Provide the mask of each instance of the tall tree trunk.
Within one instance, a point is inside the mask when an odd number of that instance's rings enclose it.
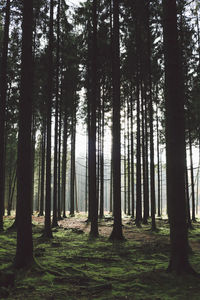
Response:
[[[86,138],[86,160],[85,175],[85,213],[87,213],[88,209],[88,142]]]
[[[16,254],[14,264],[17,269],[28,267],[33,261],[33,248],[32,233],[31,210],[31,199],[32,173],[31,162],[31,132],[32,114],[33,92],[33,64],[32,47],[33,25],[33,0],[23,0],[23,12],[22,35],[22,49],[21,72],[21,85],[20,92],[19,115],[19,124],[18,147],[17,170],[17,194],[18,212],[20,216],[17,221],[17,243]]]
[[[10,166],[11,173],[10,178],[9,187],[8,202],[7,215],[10,216],[11,214],[12,205],[13,201],[13,189],[15,189],[16,179],[16,163],[14,167],[15,168],[11,168],[11,164]],[[12,160],[12,159],[10,155],[10,157],[10,164]],[[12,152],[9,154],[12,155],[13,155]]]
[[[54,0],[50,0],[50,13],[49,34],[48,56],[48,65],[47,92],[48,90],[46,105],[47,103],[47,141],[46,152],[47,150],[46,157],[46,192],[45,213],[45,221],[44,236],[50,238],[52,237],[51,224],[51,109],[52,103],[53,81],[53,24],[54,4]]]
[[[59,136],[58,153],[58,220],[59,220],[63,219],[61,217],[61,142],[62,126],[62,115],[61,108],[61,104],[60,102],[60,106],[59,121]]]
[[[91,165],[90,148],[91,132],[90,134],[91,124],[91,95],[91,79],[92,81],[91,65],[92,49],[91,44],[92,37],[91,30],[91,24],[90,20],[88,20],[87,27],[88,34],[87,49],[87,76],[86,80],[87,88],[87,129],[88,135],[87,144],[87,148],[88,156],[87,154],[88,163],[87,161],[88,167],[88,221],[91,221],[91,201],[92,201],[90,189],[91,189],[90,172],[91,172],[90,167]]]
[[[104,85],[103,87],[102,104],[102,114],[101,121],[102,119],[101,132],[101,148],[100,165],[100,171],[101,177],[100,175],[101,180],[100,187],[100,218],[103,218],[104,214],[104,128],[104,102],[105,98],[104,91]]]
[[[75,195],[75,203],[76,207],[75,205],[76,213],[79,213],[78,202],[78,188],[77,179],[76,172],[76,168],[75,166],[74,173],[74,181]]]
[[[119,1],[113,1],[113,17],[114,21],[113,26],[113,58],[112,63],[113,63],[112,67],[113,77],[113,121],[112,128],[113,148],[112,152],[113,172],[113,205],[114,221],[113,230],[111,234],[110,239],[117,240],[122,240],[123,238],[122,230],[121,207],[121,168],[120,133],[120,74],[120,54],[119,31]]]
[[[93,0],[92,15],[93,28],[92,43],[93,48],[92,49],[92,97],[90,105],[91,113],[91,121],[89,141],[89,202],[91,206],[91,214],[90,216],[91,220],[91,224],[90,237],[98,237],[98,204],[96,184],[96,117],[97,95],[97,0]]]
[[[71,168],[70,185],[70,216],[74,216],[75,208],[75,197],[74,199],[75,193],[75,145],[76,127],[74,113],[73,111],[72,114],[72,118],[71,135]]]
[[[193,161],[192,146],[191,133],[190,124],[189,127],[189,142],[190,164],[190,169],[191,183],[191,187],[192,203],[192,221],[194,222],[196,221],[195,214],[195,201],[194,184],[194,178],[193,165]]]
[[[112,150],[113,146],[111,144],[111,154],[110,169],[110,192],[109,203],[110,213],[113,213],[113,169],[112,154]]]
[[[10,14],[10,0],[7,0],[6,7],[6,12],[4,29],[3,44],[1,61],[0,82],[0,230],[3,230],[3,218],[4,210],[5,178],[5,123],[6,105],[7,83],[7,68],[8,46],[9,36]]]
[[[192,229],[191,217],[190,206],[189,188],[188,180],[188,176],[187,161],[187,155],[186,146],[185,149],[185,188],[186,204],[187,218],[187,222],[188,228]]]
[[[37,192],[37,196],[36,211],[39,212],[40,202],[40,191],[41,175],[41,162],[42,158],[41,160],[42,148],[42,139],[40,142],[40,145],[38,157],[38,181]]]
[[[198,149],[199,153],[198,165],[197,176],[197,180],[196,195],[196,213],[198,216],[199,206],[199,179],[200,163],[200,136],[198,140],[199,144],[199,151]]]
[[[142,220],[142,204],[141,181],[141,141],[140,122],[141,124],[140,115],[140,100],[139,83],[139,79],[138,77],[139,75],[137,71],[137,88],[136,86],[137,92],[136,91],[137,95],[137,151],[136,158],[137,162],[136,169],[136,225],[139,226]]]
[[[32,173],[32,178],[31,195],[32,195],[31,198],[32,198],[31,203],[31,210],[33,215],[34,203],[35,205],[34,200],[34,191],[35,175],[35,151],[36,135],[35,118],[34,113],[32,119],[32,131],[31,129],[32,135],[32,139],[31,156]]]
[[[149,107],[150,137],[150,172],[151,176],[150,178],[151,198],[151,212],[152,226],[152,230],[156,230],[155,213],[155,174],[154,153],[154,130],[153,126],[154,116],[153,105],[152,84],[151,55],[151,35],[150,22],[149,9],[149,4],[148,2],[147,13],[148,31],[147,36],[148,42],[147,40],[148,46],[148,74],[149,94]]]
[[[148,177],[147,179],[146,164],[147,157],[146,148],[146,138],[145,133],[146,135],[145,128],[145,120],[146,122],[145,115],[145,100],[146,91],[143,91],[142,96],[142,104],[141,102],[142,108],[142,155],[143,173],[143,204],[144,202],[143,209],[143,224],[147,224],[148,214],[148,202],[147,187],[147,183]],[[143,87],[140,88],[143,89]]]
[[[160,155],[159,138],[159,128],[158,124],[159,126],[158,119],[158,106],[157,108],[156,120],[157,134],[157,174],[158,178],[157,176],[158,184],[158,216],[159,218],[162,214],[161,205],[161,201],[160,184]]]
[[[125,128],[124,130],[124,158],[123,162],[124,170],[124,212],[126,215],[127,211],[127,188],[126,190],[127,186],[127,179],[126,181],[127,177],[126,170],[127,165],[126,158],[126,137]]]
[[[15,174],[12,187],[11,194],[9,200],[9,201],[8,215],[10,215],[10,213],[13,207],[13,201],[14,193],[16,188],[17,174],[15,169]]]
[[[166,100],[166,142],[167,164],[167,193],[170,221],[170,234],[171,250],[170,261],[168,271],[179,273],[188,272],[192,273],[194,272],[189,263],[188,258],[188,235],[186,219],[185,179],[185,134],[184,130],[185,126],[184,117],[184,97],[183,74],[178,40],[177,19],[177,9],[175,0],[163,0],[163,10],[164,42],[165,68]]]
[[[146,97],[145,102],[145,138],[146,156],[146,189],[147,201],[145,206],[146,206],[145,213],[147,220],[149,216],[149,140],[148,121],[148,112],[147,114],[148,108],[148,102]]]
[[[54,227],[58,226],[57,220],[58,214],[57,208],[58,206],[57,200],[58,202],[58,117],[59,111],[58,113],[59,103],[59,81],[60,61],[60,0],[58,1],[57,14],[57,35],[56,56],[56,93],[55,114],[55,120],[54,141],[54,176],[53,197],[53,214],[52,227]]]
[[[128,141],[127,150],[127,163],[128,179],[127,177],[128,181],[127,198],[128,209],[127,212],[129,216],[131,215],[130,204],[130,195],[131,189],[130,191],[131,182],[130,184],[131,179],[130,172],[130,109],[129,100],[127,100],[127,106],[128,110],[127,115],[127,143]]]
[[[41,163],[41,176],[40,193],[40,205],[39,216],[43,216],[44,214],[44,192],[45,170],[45,159],[46,141],[46,125],[44,120],[43,120],[42,137],[42,151],[41,156],[42,154]]]
[[[131,115],[131,190],[132,208],[132,218],[134,218],[135,202],[135,187],[134,182],[135,178],[134,173],[134,140],[133,123],[133,101],[132,92],[133,94],[132,85],[132,81],[131,83]]]
[[[67,158],[67,109],[65,109],[64,116],[64,123],[63,138],[62,155],[62,179],[61,198],[63,210],[63,218],[66,218],[66,176]]]

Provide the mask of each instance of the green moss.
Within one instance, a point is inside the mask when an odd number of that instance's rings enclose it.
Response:
[[[141,228],[136,228],[127,217],[125,221],[130,223],[125,225],[129,232],[134,232],[135,238],[122,243],[113,243],[103,236],[91,242],[87,234],[78,234],[72,230],[65,230],[61,228],[54,232],[54,236],[53,240],[45,241],[39,237],[41,236],[42,227],[38,225],[33,227],[34,239],[34,247],[35,253],[39,266],[35,267],[28,271],[16,272],[15,285],[12,289],[0,289],[0,299],[26,299],[37,300],[41,298],[48,299],[98,299],[102,300],[107,299],[174,299],[198,299],[198,293],[200,286],[200,282],[195,278],[189,276],[178,278],[165,272],[168,266],[169,248],[169,225],[164,221],[159,221],[160,228],[159,232],[153,233],[150,229],[150,225],[146,225]],[[16,233],[8,231],[0,234],[0,272],[9,269],[13,260],[15,255],[16,239]],[[197,223],[194,230],[189,233],[190,240],[194,253],[191,257],[191,262],[197,271],[200,271],[200,256],[197,250],[200,244],[200,225]],[[5,220],[8,225],[13,220]],[[110,222],[102,221],[102,223],[111,224]]]

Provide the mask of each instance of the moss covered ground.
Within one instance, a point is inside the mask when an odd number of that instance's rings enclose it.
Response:
[[[13,273],[12,264],[15,255],[16,243],[16,231],[6,231],[0,233],[0,299],[29,299],[33,300],[44,299],[53,299],[57,300],[66,299],[146,299],[154,299],[200,299],[200,279],[189,275],[179,277],[166,272],[169,255],[169,229],[166,220],[156,220],[160,231],[152,232],[149,225],[144,225],[138,229],[129,218],[125,218],[123,222],[124,234],[126,238],[126,242],[114,243],[108,240],[108,234],[112,227],[112,219],[102,220],[100,225],[104,234],[95,240],[89,240],[87,225],[76,227],[63,225],[53,230],[53,239],[45,240],[41,238],[43,227],[36,217],[33,225],[34,251],[36,263],[31,269]],[[193,252],[190,257],[190,261],[196,271],[200,273],[200,223],[194,223],[194,230],[189,231],[190,242]],[[14,221],[5,217],[5,230]],[[73,218],[74,225],[78,219]],[[8,281],[6,278],[12,277]]]

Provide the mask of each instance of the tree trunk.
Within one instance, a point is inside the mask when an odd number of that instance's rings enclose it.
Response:
[[[88,209],[88,142],[86,138],[86,161],[85,176],[85,213],[87,213]]]
[[[14,264],[17,269],[27,267],[31,265],[33,261],[33,248],[32,233],[31,210],[31,199],[32,173],[31,162],[31,126],[32,120],[33,86],[33,64],[32,47],[33,25],[33,0],[23,0],[23,12],[22,35],[22,50],[21,73],[21,87],[20,92],[19,115],[19,124],[18,147],[17,170],[17,197],[19,218],[17,224],[17,243],[16,254]]]
[[[195,201],[194,184],[194,178],[193,165],[193,161],[192,146],[191,133],[190,124],[189,126],[189,147],[190,153],[189,151],[190,155],[190,169],[191,183],[192,205],[192,221],[194,222],[196,221],[195,212]]]
[[[3,221],[4,207],[5,185],[5,123],[6,105],[7,83],[7,68],[8,46],[9,36],[10,14],[10,0],[7,0],[6,9],[5,23],[4,28],[3,45],[1,61],[0,82],[0,137],[0,230],[3,230]]]
[[[185,148],[185,187],[186,203],[187,219],[188,228],[192,229],[191,217],[190,208],[190,203],[189,190],[188,177],[187,160],[187,155],[186,146]]]
[[[53,214],[52,227],[57,227],[58,225],[57,221],[58,213],[57,209],[58,205],[57,200],[58,202],[58,117],[59,111],[58,113],[59,101],[59,81],[60,61],[60,0],[58,1],[57,14],[57,36],[56,57],[56,93],[55,114],[55,120],[54,141],[54,176],[53,197]]]
[[[58,154],[58,220],[59,220],[63,219],[61,217],[61,142],[62,126],[62,120],[61,103],[60,105],[59,122],[59,137]]]
[[[130,109],[129,102],[127,99],[127,105],[128,109],[127,116],[127,144],[128,142],[127,149],[127,163],[128,179],[127,177],[128,181],[127,198],[127,202],[128,206],[127,208],[127,212],[129,216],[131,215],[130,206],[130,191],[131,193],[130,188],[131,184],[130,183],[131,180],[130,175]]]
[[[125,128],[124,130],[124,158],[123,162],[124,170],[124,214],[128,213],[127,212],[127,188],[126,190],[127,186],[127,182],[126,180],[127,178],[126,169],[127,165],[126,158],[126,137]]]
[[[159,126],[158,119],[158,106],[157,109],[156,119],[157,135],[157,174],[158,178],[157,176],[158,184],[158,216],[159,218],[162,214],[161,205],[160,188],[160,157],[159,140],[159,129],[158,124]]]
[[[134,173],[134,141],[133,124],[133,101],[132,92],[133,94],[132,87],[132,81],[131,83],[131,115],[131,190],[132,208],[132,218],[134,218],[135,202],[135,187],[134,182],[135,178]]]
[[[147,201],[145,206],[146,206],[145,213],[147,220],[149,216],[149,140],[148,121],[148,112],[147,114],[148,108],[148,102],[146,97],[145,102],[145,138],[146,156],[146,189]]]
[[[70,185],[70,216],[72,216],[73,218],[74,214],[75,210],[74,211],[75,197],[74,199],[75,193],[75,144],[76,128],[75,121],[74,112],[72,112],[72,118],[71,135],[71,168]]]
[[[48,75],[47,90],[48,91],[47,98],[47,103],[46,101],[47,107],[47,141],[46,152],[47,150],[46,157],[46,192],[45,213],[45,221],[44,236],[48,238],[52,238],[51,223],[51,109],[52,103],[53,81],[53,24],[54,4],[54,0],[50,0],[50,17],[49,32],[48,61],[48,72],[47,77]]]
[[[184,117],[184,98],[183,73],[181,63],[180,51],[178,41],[177,18],[177,9],[175,0],[163,0],[163,7],[164,43],[165,67],[166,102],[166,136],[167,170],[167,193],[170,221],[170,234],[171,250],[170,261],[168,271],[173,271],[179,274],[185,272],[194,273],[188,261],[188,235],[186,219],[185,179],[185,134],[184,130],[185,126]]]
[[[146,162],[147,158],[146,147],[146,138],[145,133],[146,135],[145,128],[145,121],[147,121],[145,118],[145,99],[146,91],[143,91],[142,96],[142,104],[141,102],[142,108],[142,155],[143,173],[143,200],[144,198],[143,204],[144,202],[143,209],[143,224],[147,224],[148,214],[148,203],[147,186],[147,181],[148,181],[146,169]],[[141,88],[142,90],[142,87]]]
[[[140,138],[141,140],[140,125],[141,121],[140,120],[140,102],[139,83],[139,79],[138,77],[139,75],[137,71],[137,88],[136,86],[137,92],[137,151],[136,158],[137,162],[136,169],[136,225],[139,226],[140,226],[142,219],[142,203],[141,182],[141,149]]]
[[[93,48],[92,49],[92,94],[90,106],[91,112],[91,121],[89,141],[89,200],[91,207],[91,224],[90,237],[98,237],[98,204],[96,184],[96,117],[97,95],[97,0],[93,0],[92,15],[93,28],[92,43]]]
[[[67,113],[65,108],[64,117],[64,125],[63,136],[62,161],[62,179],[61,198],[63,210],[63,218],[66,218],[66,176],[67,158]]]
[[[113,54],[112,59],[113,57],[112,63],[113,63],[112,67],[113,83],[113,122],[112,126],[113,148],[112,154],[113,170],[113,203],[114,221],[113,230],[111,234],[110,239],[115,240],[122,240],[123,238],[122,230],[121,207],[121,171],[120,136],[120,53],[119,30],[119,1],[113,1],[113,17],[114,21],[113,26]]]
[[[149,4],[148,2],[147,13],[148,31],[147,35],[148,42],[147,40],[148,46],[148,74],[149,94],[149,107],[150,137],[150,172],[151,176],[150,178],[151,198],[151,212],[152,226],[152,230],[156,230],[155,213],[155,175],[154,154],[154,130],[153,125],[154,117],[153,104],[152,85],[152,81],[151,60],[151,34],[150,23],[149,8]]]
[[[100,175],[101,180],[100,185],[100,218],[103,218],[104,214],[104,97],[105,99],[104,92],[104,87],[103,85],[103,89],[102,110],[102,116],[101,121],[102,119],[101,132],[101,148],[100,165]]]
[[[40,193],[40,207],[39,216],[43,216],[44,214],[44,192],[45,170],[45,159],[46,141],[46,125],[44,119],[43,121],[42,138],[42,151],[41,156],[42,154],[41,163],[41,176]]]
[[[36,136],[35,119],[34,113],[32,119],[32,131],[31,129],[32,135],[32,139],[31,156],[32,173],[32,178],[31,195],[32,195],[31,198],[32,199],[31,202],[31,211],[33,215],[34,201],[34,191],[35,175],[35,150]]]

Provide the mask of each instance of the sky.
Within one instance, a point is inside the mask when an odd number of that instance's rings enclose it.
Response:
[[[66,0],[66,3],[71,6],[75,5],[79,5],[80,2],[85,2],[81,0]]]

